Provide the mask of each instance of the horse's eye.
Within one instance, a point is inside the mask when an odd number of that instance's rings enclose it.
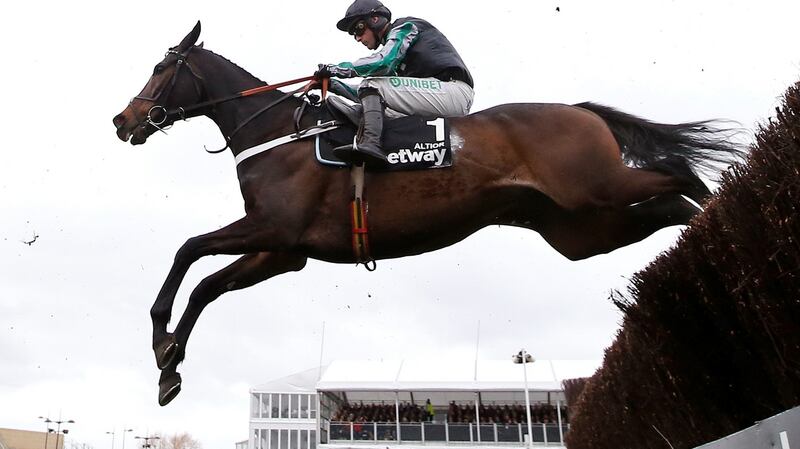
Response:
[[[153,74],[155,75],[160,73],[163,72],[163,66],[159,65],[157,65],[154,69]]]

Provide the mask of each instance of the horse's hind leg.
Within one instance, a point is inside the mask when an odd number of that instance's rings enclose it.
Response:
[[[607,207],[618,208],[645,201],[658,196],[667,196],[676,194],[685,195],[701,205],[711,193],[700,179],[690,171],[686,173],[677,173],[673,171],[669,171],[663,167],[645,168],[633,168],[621,166],[607,173],[607,177],[594,184],[587,185],[584,194],[591,199],[587,202],[594,207]]]
[[[697,203],[701,205],[711,196],[711,192],[703,181],[696,174],[685,159],[675,156],[670,156],[653,164],[648,169],[666,174],[675,177],[682,188],[682,193]]]
[[[246,288],[277,275],[292,271],[300,271],[305,265],[307,257],[289,254],[262,252],[244,256],[225,268],[209,276],[199,283],[190,296],[188,305],[174,331],[175,355],[163,370],[159,382],[159,404],[163,406],[170,402],[180,391],[181,380],[180,376],[176,371],[177,366],[184,358],[186,345],[190,334],[200,315],[206,306],[226,292]]]
[[[685,224],[701,210],[678,194],[655,197],[637,204],[620,208],[608,208],[580,211],[569,211],[556,206],[548,211],[546,220],[540,220],[536,229],[550,245],[570,260],[579,260],[606,253],[642,240],[658,230],[668,226]]]

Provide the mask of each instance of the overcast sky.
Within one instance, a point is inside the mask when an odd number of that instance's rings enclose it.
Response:
[[[326,321],[323,363],[339,358],[362,359],[475,356],[478,320],[480,324],[479,358],[504,359],[524,346],[539,359],[599,359],[619,328],[620,316],[608,299],[610,289],[624,289],[630,276],[675,242],[681,228],[663,230],[641,243],[581,262],[568,262],[531,231],[492,227],[454,246],[428,255],[378,263],[378,271],[311,261],[302,272],[282,276],[247,290],[226,295],[206,309],[193,334],[182,372],[183,392],[166,408],[157,406],[157,371],[150,348],[151,325],[148,312],[178,247],[189,237],[222,227],[243,214],[232,155],[207,155],[202,146],[221,147],[222,137],[205,117],[176,125],[168,136],[154,135],[145,146],[134,147],[117,140],[111,120],[144,85],[155,63],[201,19],[205,47],[225,56],[266,81],[277,82],[311,74],[316,64],[364,57],[366,50],[334,27],[350,1],[288,2],[151,1],[90,3],[78,2],[11,2],[0,17],[0,39],[3,43],[0,170],[0,427],[43,430],[38,415],[75,420],[70,436],[97,449],[110,449],[109,431],[126,427],[134,434],[189,432],[208,449],[231,448],[248,433],[248,388],[317,365],[320,357],[322,323]],[[796,20],[800,13],[798,1],[534,1],[486,2],[399,0],[387,3],[397,17],[413,15],[428,19],[448,36],[472,70],[476,83],[475,111],[506,102],[601,102],[664,123],[726,117],[749,129],[772,114],[778,98],[800,73]],[[213,257],[194,264],[173,309],[179,314],[197,281],[230,262],[232,257]]]

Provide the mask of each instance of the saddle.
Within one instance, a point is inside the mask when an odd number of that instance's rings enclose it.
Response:
[[[387,109],[383,127],[382,148],[386,154],[389,164],[377,167],[369,167],[370,171],[386,172],[390,171],[415,170],[450,167],[452,163],[449,121],[444,118],[429,118],[417,116],[400,116]],[[322,164],[333,166],[349,166],[347,162],[339,160],[333,153],[334,148],[354,142],[358,133],[361,119],[360,105],[339,98],[331,96],[324,102],[318,103],[312,100],[305,102],[294,113],[296,135],[314,135],[316,159]],[[353,196],[349,209],[351,223],[353,252],[358,264],[363,264],[368,271],[376,270],[376,261],[372,258],[369,244],[367,219],[368,207],[364,192],[364,164],[352,166],[351,177]],[[300,124],[304,114],[310,105],[316,126],[302,130]]]
[[[449,121],[444,117],[430,118],[418,116],[399,116],[389,111],[385,119],[382,146],[389,162],[387,166],[369,167],[369,171],[393,171],[443,168],[452,166],[452,156]],[[341,166],[349,165],[334,156],[333,148],[353,142],[356,137],[360,120],[360,105],[352,105],[341,99],[333,96],[317,107],[313,108],[317,124],[334,121],[340,124],[338,128],[316,135],[315,147],[317,160],[324,165]]]

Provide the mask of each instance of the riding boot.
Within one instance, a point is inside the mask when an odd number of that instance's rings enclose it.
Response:
[[[387,158],[381,147],[381,139],[383,127],[384,105],[381,97],[376,89],[368,88],[361,91],[360,95],[363,112],[360,133],[355,143],[338,147],[333,150],[334,155],[341,160],[348,162],[364,162],[369,165],[384,165],[388,163]]]

